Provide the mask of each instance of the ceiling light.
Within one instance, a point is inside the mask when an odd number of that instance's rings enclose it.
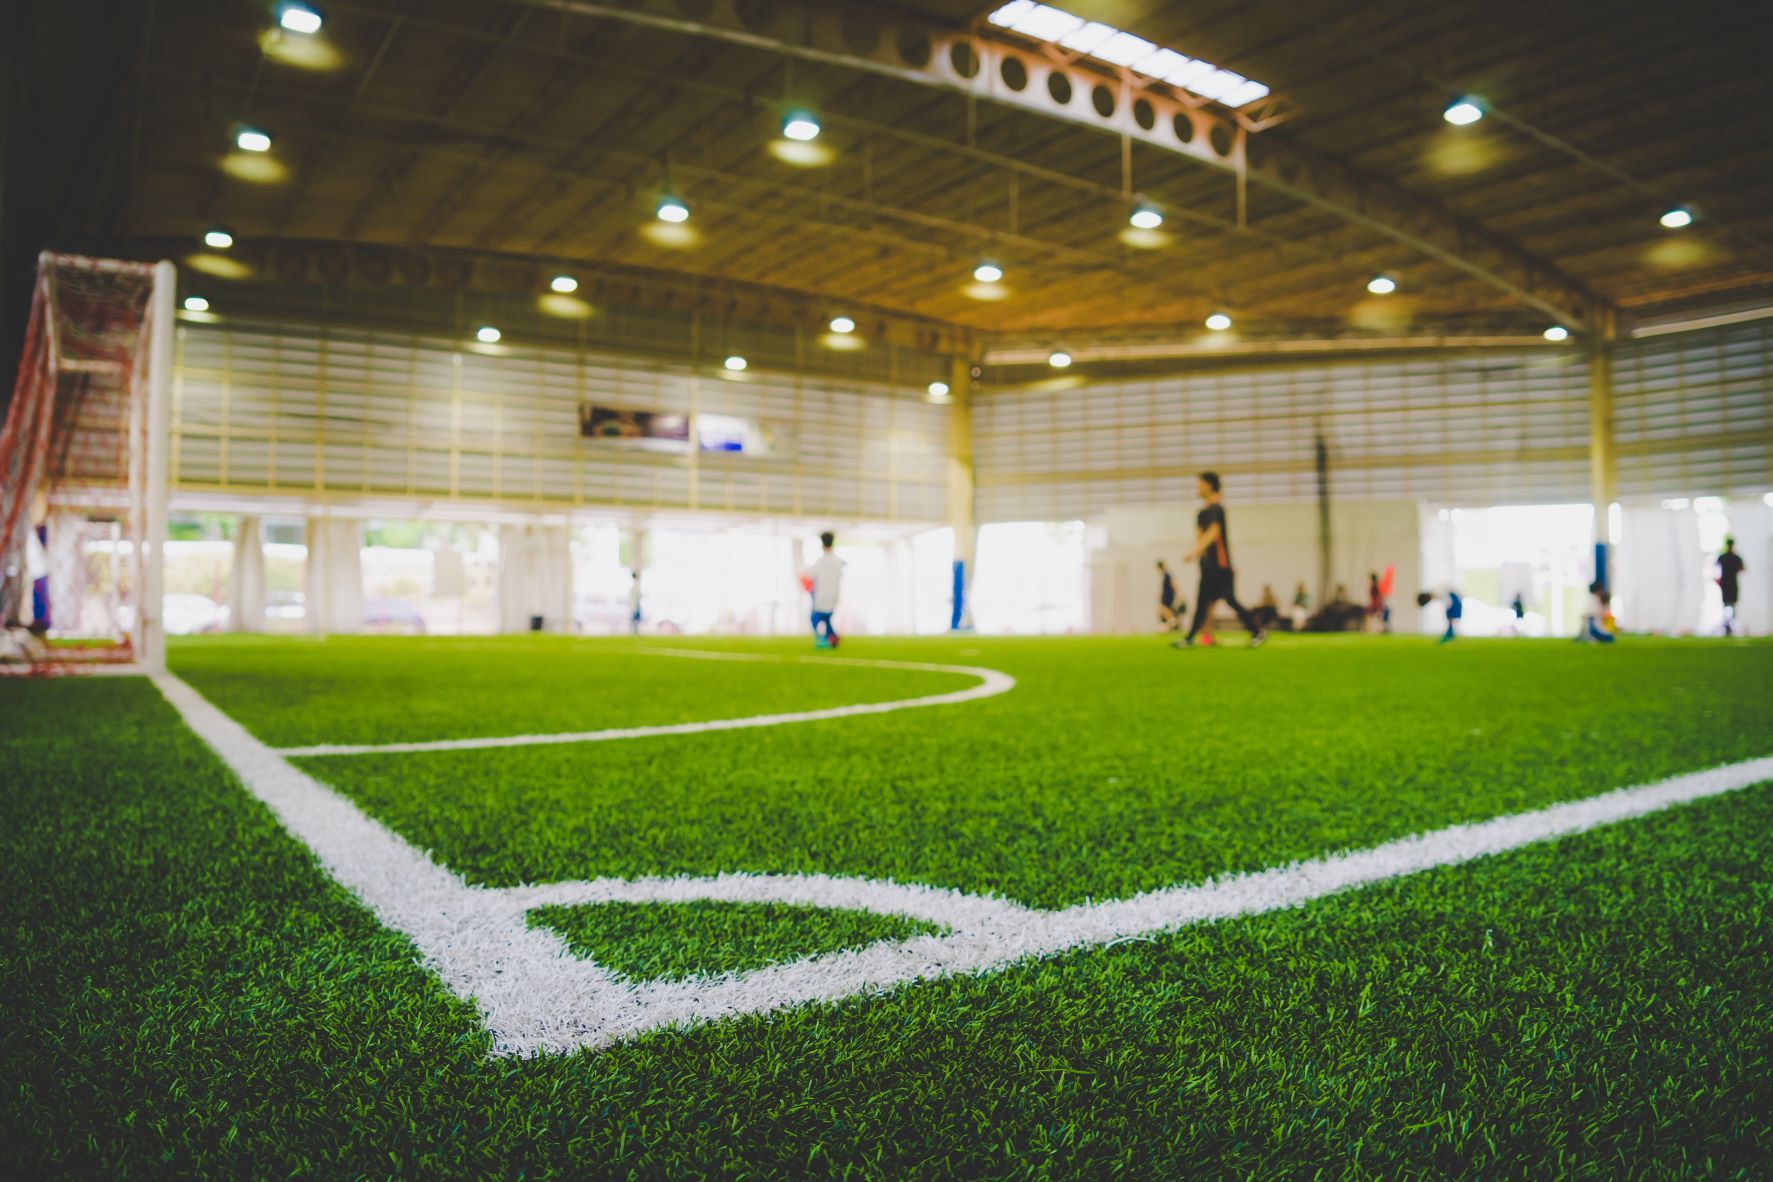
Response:
[[[223,250],[231,248],[234,243],[234,238],[230,231],[223,228],[217,227],[206,231],[203,240],[205,244],[212,249]]]
[[[1443,116],[1446,122],[1455,126],[1466,126],[1480,121],[1485,113],[1482,107],[1476,100],[1469,97],[1458,97],[1444,109]]]
[[[1679,229],[1690,225],[1694,219],[1691,211],[1683,206],[1676,206],[1663,213],[1660,218],[1660,224],[1666,229]]]
[[[1205,319],[1205,326],[1209,329],[1215,331],[1223,331],[1228,329],[1233,325],[1230,316],[1222,312],[1215,312]]]
[[[498,328],[491,326],[481,326],[476,331],[476,337],[480,342],[488,344],[498,343],[502,337],[502,333]]]
[[[1567,340],[1570,334],[1566,328],[1560,325],[1553,325],[1546,328],[1542,334],[1545,340],[1552,342],[1561,342]]]
[[[1388,275],[1380,274],[1371,278],[1366,285],[1366,289],[1369,293],[1377,295],[1387,295],[1393,293],[1397,287],[1396,281]]]
[[[687,206],[678,198],[671,196],[662,197],[657,207],[657,216],[659,220],[674,223],[681,223],[689,219],[689,211]]]
[[[1148,40],[1123,31],[1110,38],[1091,52],[1091,56],[1118,66],[1129,66],[1134,62],[1152,55],[1159,48]]]
[[[323,17],[317,10],[305,4],[297,3],[286,3],[279,8],[278,19],[281,27],[292,32],[304,34],[313,34],[319,31],[323,24]]]
[[[1049,355],[1048,364],[1054,368],[1068,368],[1072,363],[1072,358],[1069,354],[1062,351],[1055,351]]]
[[[1163,216],[1158,210],[1148,205],[1141,205],[1133,211],[1129,218],[1130,225],[1140,229],[1155,229],[1163,224]]]
[[[269,151],[272,145],[272,137],[267,133],[259,129],[244,125],[236,131],[236,145],[241,151],[260,153]]]
[[[951,390],[947,383],[940,381],[932,381],[927,388],[929,395],[934,398],[946,398]]]
[[[991,262],[981,262],[974,270],[973,275],[976,280],[983,283],[996,283],[1003,278],[1004,273],[1001,267]]]
[[[735,372],[746,370],[748,364],[747,360],[743,356],[735,355],[730,355],[724,359],[724,366],[727,370]]]
[[[207,312],[210,307],[209,301],[204,297],[192,295],[185,298],[182,304],[185,310],[193,312]]]
[[[550,287],[553,292],[568,294],[577,291],[579,284],[576,278],[568,275],[558,275],[551,280]]]
[[[837,316],[830,321],[829,327],[832,332],[840,334],[848,334],[853,332],[856,326],[854,320],[846,316]]]
[[[790,112],[783,123],[783,134],[787,139],[803,142],[814,140],[820,133],[821,126],[813,115],[804,111]]]

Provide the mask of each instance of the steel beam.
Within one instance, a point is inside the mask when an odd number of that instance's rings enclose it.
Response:
[[[1126,71],[1103,67],[999,31],[963,31],[849,6],[753,0],[706,0],[696,3],[644,0],[622,5],[578,0],[515,0],[584,17],[624,22],[881,75],[971,96],[1148,144],[1320,208],[1484,281],[1561,324],[1586,327],[1591,313],[1609,311],[1609,305],[1580,281],[1479,224],[1388,180],[1370,176],[1269,132],[1253,133],[1251,123]]]
[[[1614,331],[1610,316],[1603,312],[1598,314],[1586,341],[1588,348],[1588,381],[1590,493],[1593,506],[1593,531],[1598,553],[1610,540],[1610,507],[1617,497],[1617,459],[1615,445],[1615,418],[1612,356]]]

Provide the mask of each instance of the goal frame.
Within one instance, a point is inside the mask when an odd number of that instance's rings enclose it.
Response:
[[[172,378],[177,272],[171,261],[138,262],[45,251],[38,256],[30,317],[13,392],[0,433],[0,456],[8,484],[0,492],[0,578],[7,578],[19,617],[35,583],[30,558],[34,547],[43,556],[52,595],[57,579],[47,548],[32,536],[40,525],[49,525],[50,545],[65,545],[60,532],[86,512],[120,510],[125,530],[112,544],[128,542],[126,561],[113,567],[128,570],[129,606],[125,609],[116,583],[108,630],[115,647],[90,648],[52,643],[47,628],[7,633],[8,648],[25,653],[26,661],[0,665],[0,672],[42,674],[112,670],[159,672],[166,668],[163,598],[170,476]],[[127,307],[141,309],[133,322],[134,342],[118,364],[83,356],[61,331],[83,324],[62,302],[61,281],[80,275],[138,282]],[[61,461],[76,444],[93,426],[92,414],[121,437],[122,463],[91,480],[70,474]],[[87,584],[86,532],[71,551],[62,551],[61,588],[83,598]],[[118,413],[106,420],[91,386],[79,385],[71,395],[63,384],[84,374],[112,374]],[[103,312],[122,305],[101,299],[85,305],[95,337],[111,327]],[[65,602],[51,611],[51,621],[67,610]]]

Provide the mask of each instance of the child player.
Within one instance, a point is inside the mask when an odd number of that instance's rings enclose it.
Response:
[[[822,648],[836,648],[840,642],[840,637],[831,624],[837,605],[845,562],[834,553],[834,533],[827,531],[821,534],[822,553],[807,573],[812,597],[811,621],[816,645]]]

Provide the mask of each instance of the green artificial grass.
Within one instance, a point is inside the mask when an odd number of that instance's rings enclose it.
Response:
[[[0,1134],[16,1177],[1209,1177],[1758,1178],[1773,1150],[1773,793],[1767,785],[1549,844],[1256,916],[867,996],[673,1030],[575,1056],[497,1060],[479,1020],[315,864],[140,679],[0,682],[0,1059]],[[1562,645],[1295,644],[1257,652],[1158,653],[1150,641],[858,643],[855,655],[952,659],[1008,669],[1023,681],[1012,695],[965,706],[719,736],[409,757],[309,760],[306,765],[454,867],[495,882],[686,869],[863,870],[1052,902],[1186,878],[1654,778],[1773,749],[1767,646],[1631,642],[1606,653]],[[460,642],[462,677],[478,669],[472,644]]]
[[[643,655],[640,650],[695,647],[618,639],[578,640],[547,636],[509,636],[493,638],[287,637],[235,636],[178,638],[171,653],[172,669],[273,747],[324,743],[384,743],[501,735],[572,732],[783,712],[948,692],[974,684],[972,679],[949,674],[843,666],[819,661],[809,643],[778,650],[800,659],[786,676],[781,665]]]
[[[609,743],[304,759],[302,765],[474,881],[497,885],[615,876],[817,871],[916,881],[1056,908],[1370,844],[1431,828],[1545,805],[1773,751],[1773,646],[1634,641],[1603,650],[1564,642],[1463,642],[1443,648],[1416,638],[1278,639],[1257,653],[1235,648],[1177,652],[1157,638],[853,642],[853,656],[979,664],[1017,676],[1013,692],[980,702],[822,723]],[[581,645],[534,651],[530,667],[584,663]],[[792,684],[805,675],[803,664],[751,664],[751,672]],[[712,663],[653,659],[689,682],[709,676]],[[464,679],[481,661],[476,642],[452,642]],[[752,642],[750,650],[799,656],[802,644]],[[385,710],[367,691],[357,710]],[[233,696],[215,691],[212,701],[233,712]],[[272,664],[251,675],[279,684]],[[684,709],[673,721],[707,716]]]
[[[685,903],[657,904],[613,903],[538,907],[529,913],[530,924],[558,931],[573,951],[620,975],[636,981],[718,975],[855,947],[874,942],[944,932],[939,926],[912,919],[849,910],[803,906],[698,901]]]

